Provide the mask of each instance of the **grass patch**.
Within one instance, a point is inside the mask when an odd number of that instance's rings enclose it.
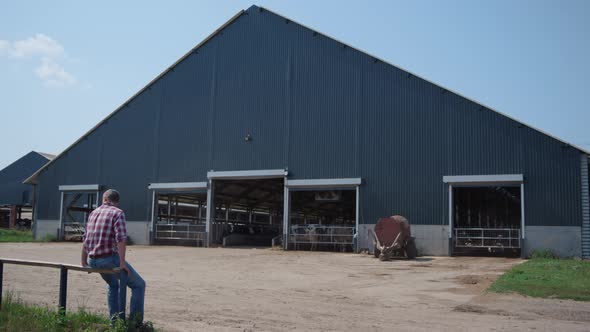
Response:
[[[46,332],[92,331],[113,332],[155,331],[152,326],[151,322],[148,322],[138,329],[132,326],[127,326],[126,322],[120,320],[111,326],[110,322],[106,317],[86,311],[82,309],[76,312],[67,312],[65,316],[60,315],[56,310],[52,310],[46,307],[40,307],[30,306],[15,298],[9,293],[4,299],[0,313],[0,332],[9,331]]]
[[[32,231],[23,231],[11,229],[4,229],[0,228],[0,242],[51,242],[56,241],[56,237],[53,235],[47,235],[40,240],[36,240],[33,238]]]
[[[0,242],[34,242],[33,236],[31,231],[22,231],[10,229],[0,229]]]
[[[534,258],[530,260],[514,267],[499,278],[489,289],[494,292],[505,293],[514,292],[533,297],[567,299],[571,299],[581,301],[590,301],[590,262],[571,259]]]

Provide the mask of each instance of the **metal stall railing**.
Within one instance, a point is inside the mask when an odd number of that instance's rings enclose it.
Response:
[[[211,230],[212,234],[211,237],[214,243],[222,243],[224,236],[235,233],[240,233],[240,229],[245,229],[248,231],[242,234],[248,234],[252,235],[256,234],[273,233],[280,234],[281,232],[282,225],[263,223],[254,221],[252,222],[235,219],[230,219],[221,218],[217,219],[212,219],[211,224]]]
[[[521,248],[521,229],[495,228],[454,228],[454,245],[458,248],[502,248],[517,249]]]
[[[353,244],[356,227],[309,224],[307,225],[291,225],[289,231],[289,243],[295,245],[293,246],[297,249],[299,245],[308,245],[315,246],[320,245],[345,246],[352,246]]]
[[[180,222],[176,223],[156,223],[155,228],[155,238],[158,240],[181,240],[196,241],[203,245],[206,240],[206,227],[204,224],[200,225]]]
[[[65,315],[66,310],[67,296],[68,274],[68,270],[92,273],[119,274],[120,279],[119,296],[119,301],[122,310],[119,314],[119,318],[125,320],[126,303],[127,281],[127,274],[125,271],[118,268],[110,269],[98,269],[67,264],[54,263],[50,262],[32,261],[16,259],[0,258],[0,311],[2,307],[3,290],[2,287],[4,271],[4,264],[23,265],[40,267],[55,268],[60,270],[60,277],[59,294],[58,309],[60,314]]]

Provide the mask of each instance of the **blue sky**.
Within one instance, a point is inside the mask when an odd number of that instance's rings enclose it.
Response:
[[[57,1],[9,1],[0,8],[0,139],[2,146],[0,169],[32,150],[53,153],[59,153],[241,9],[258,4],[394,64],[580,147],[590,149],[590,18],[590,1],[261,1],[109,1],[91,2]]]

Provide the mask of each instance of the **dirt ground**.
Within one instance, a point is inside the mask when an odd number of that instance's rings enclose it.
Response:
[[[161,246],[131,246],[127,257],[147,282],[145,317],[163,331],[282,331],[287,330],[356,331],[507,330],[590,331],[590,303],[550,299],[536,299],[515,295],[499,295],[483,291],[503,272],[518,263],[519,259],[423,257],[413,261],[398,260],[389,262],[381,262],[365,254],[354,254],[290,251],[251,248],[219,249]],[[60,272],[54,269],[7,265],[4,269],[4,287],[15,292],[26,302],[56,307]],[[78,264],[80,245],[61,243],[0,243],[0,257],[39,260]],[[68,283],[68,310],[83,307],[106,314],[106,287],[98,275],[71,271]]]

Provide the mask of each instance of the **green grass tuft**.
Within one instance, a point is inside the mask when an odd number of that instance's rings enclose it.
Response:
[[[31,231],[22,231],[10,229],[0,229],[0,242],[34,242],[33,236]]]
[[[514,267],[499,278],[489,289],[494,292],[505,293],[514,292],[533,297],[567,299],[571,299],[581,301],[590,301],[590,262],[571,259],[535,258]]]
[[[32,231],[23,231],[11,229],[0,229],[0,242],[53,242],[57,241],[56,235],[45,235],[41,240],[35,240],[32,235]]]
[[[111,325],[110,320],[103,316],[81,309],[76,312],[67,312],[65,316],[60,315],[57,311],[46,307],[40,307],[30,306],[15,298],[12,293],[8,293],[3,300],[0,312],[0,332],[9,331],[46,332],[93,331],[114,332],[155,331],[151,322],[146,322],[142,327],[138,329],[133,326],[128,326],[127,322],[120,320]]]
[[[0,331],[32,331],[30,332],[52,331],[112,331],[109,320],[100,316],[93,314],[83,310],[73,313],[68,313],[64,316],[59,315],[57,311],[44,307],[35,307],[26,305],[9,293],[4,299],[2,305],[2,310],[0,310]]]
[[[559,256],[549,249],[543,249],[541,250],[536,250],[532,253],[530,258],[535,259],[555,259],[559,258]]]

